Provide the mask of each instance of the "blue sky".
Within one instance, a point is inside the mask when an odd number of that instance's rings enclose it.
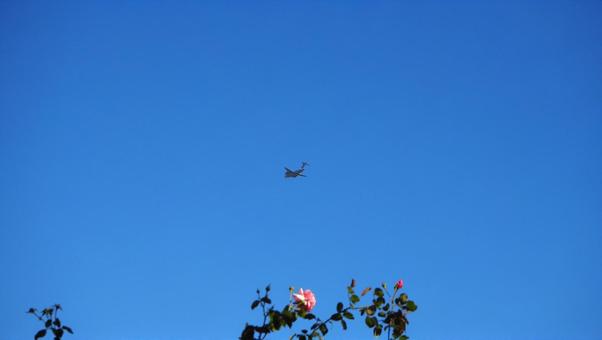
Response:
[[[272,283],[274,301],[280,306],[288,301],[288,285],[313,289],[317,297],[316,314],[327,316],[345,296],[345,287],[353,276],[361,286],[404,278],[407,292],[420,305],[413,317],[407,334],[417,340],[542,339],[602,339],[602,196],[602,33],[600,1],[491,1],[487,2],[373,1],[140,2],[5,1],[0,6],[0,309],[2,333],[7,340],[31,337],[39,325],[24,310],[60,302],[65,307],[64,319],[76,332],[72,339],[158,340],[235,339],[246,321],[258,322],[259,315],[248,310],[256,288]],[[305,179],[284,180],[283,166],[295,167],[304,159],[311,163]],[[358,322],[346,334],[336,331],[332,338],[369,339],[368,330]]]

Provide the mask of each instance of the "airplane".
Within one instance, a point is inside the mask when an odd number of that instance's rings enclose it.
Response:
[[[285,178],[292,178],[300,176],[302,177],[306,177],[303,173],[305,166],[309,165],[310,164],[306,162],[302,162],[302,164],[300,168],[294,171],[289,169],[290,168],[285,167]]]

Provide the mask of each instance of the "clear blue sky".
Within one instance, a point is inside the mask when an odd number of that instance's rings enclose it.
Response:
[[[311,288],[318,298],[317,315],[330,315],[352,276],[362,285],[404,278],[408,292],[419,305],[407,333],[416,340],[549,339],[602,339],[602,43],[601,5],[599,1],[550,1],[428,2],[420,1],[243,1],[239,2],[165,1],[4,1],[0,6],[0,319],[3,340],[31,338],[38,326],[25,309],[60,302],[65,307],[64,319],[77,333],[64,339],[109,340],[224,340],[238,337],[245,321],[259,321],[259,315],[248,310],[256,288],[272,283],[274,301],[280,306],[288,301],[287,286]],[[283,166],[294,167],[309,160],[308,178],[284,180]],[[370,339],[366,327],[354,324],[345,336],[336,331],[333,339]]]

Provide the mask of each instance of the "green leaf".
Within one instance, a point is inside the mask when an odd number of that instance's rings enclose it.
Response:
[[[47,331],[45,330],[47,329],[44,329],[39,331],[35,334],[34,339],[35,340],[36,340],[45,336]]]
[[[56,318],[53,323],[55,326],[60,328],[61,326],[61,324],[60,319]]]
[[[71,328],[67,326],[63,325],[62,328],[64,330],[71,334],[73,334],[73,332]]]
[[[321,334],[326,335],[328,333],[328,329],[326,325],[327,324],[321,324],[319,328],[319,330],[323,333]]]
[[[412,300],[408,301],[406,305],[406,309],[411,312],[413,312],[417,309],[417,305],[412,301],[410,301]]]
[[[258,300],[256,300],[252,302],[251,308],[252,310],[256,308],[260,303],[260,301]]]
[[[376,336],[377,337],[381,335],[382,331],[382,327],[379,325],[375,327],[373,332],[374,336]]]
[[[337,312],[341,312],[342,311],[344,307],[343,303],[339,302],[336,307]]]
[[[350,301],[353,303],[356,303],[360,301],[360,298],[356,295],[355,294],[350,297]]]
[[[384,297],[384,291],[380,288],[375,288],[374,290],[374,294],[378,297]]]
[[[336,313],[332,315],[331,318],[332,320],[337,321],[341,320],[342,318],[341,314],[340,313]]]
[[[353,320],[354,319],[354,315],[350,312],[349,311],[345,311],[343,314],[343,315],[345,318]]]
[[[64,333],[65,332],[61,329],[52,329],[52,331],[54,334],[56,338],[60,339]]]
[[[45,325],[46,328],[50,327],[52,325],[52,321],[53,320],[50,319],[46,320]]]
[[[341,325],[344,331],[345,330],[347,329],[347,324],[345,320],[341,320],[340,323],[341,321]]]
[[[254,327],[250,325],[247,324],[241,335],[240,340],[254,340]],[[63,326],[63,329],[65,329],[65,326]]]
[[[368,327],[371,328],[375,326],[376,326],[377,323],[376,318],[367,316],[369,317],[367,317],[365,318],[365,322]]]

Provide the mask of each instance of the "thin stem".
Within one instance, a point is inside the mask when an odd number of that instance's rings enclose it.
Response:
[[[263,314],[264,316],[263,320],[263,324],[262,327],[265,327],[267,318],[267,315],[265,311],[265,304],[263,301],[261,302]],[[266,335],[267,337],[267,333],[266,331],[260,339],[265,339]]]

